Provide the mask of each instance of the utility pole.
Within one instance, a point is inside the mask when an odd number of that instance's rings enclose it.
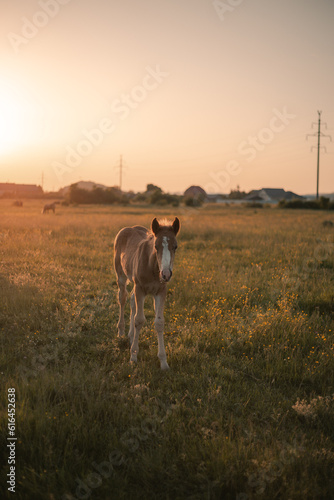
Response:
[[[41,184],[42,189],[43,191],[44,181],[44,171],[42,171]]]
[[[122,156],[121,154],[120,157],[119,165],[115,166],[114,169],[117,169],[119,172],[119,186],[120,192],[122,189],[122,184],[123,172],[124,166]],[[125,166],[126,168],[126,165]]]
[[[317,147],[317,177],[316,198],[318,201],[319,197],[319,175],[320,155],[320,150],[322,146],[320,146],[320,138],[322,137],[326,137],[330,139],[331,142],[333,140],[332,139],[330,135],[326,135],[321,132],[321,113],[323,112],[318,110],[318,129],[317,133],[313,134],[307,134],[306,138],[307,140],[309,136],[315,137],[313,136],[317,136],[318,140]],[[315,147],[316,146],[311,146],[311,152]],[[313,122],[312,127],[317,123]],[[325,147],[323,147],[324,151],[327,152]],[[325,122],[325,126],[327,129],[327,125]]]

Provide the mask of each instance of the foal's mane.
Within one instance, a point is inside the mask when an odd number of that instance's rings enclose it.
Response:
[[[169,229],[173,230],[172,224],[174,223],[170,220],[166,218],[162,218],[164,219],[158,219],[158,222],[161,229]],[[153,234],[152,230],[151,229],[151,234]]]

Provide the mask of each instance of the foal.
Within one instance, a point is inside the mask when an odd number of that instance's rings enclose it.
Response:
[[[172,224],[165,222],[161,225],[155,217],[151,225],[151,232],[142,226],[124,227],[116,236],[114,246],[114,263],[119,290],[119,297],[120,313],[118,325],[118,336],[124,336],[124,309],[127,297],[126,284],[128,280],[134,284],[130,299],[131,310],[129,336],[131,348],[130,362],[137,362],[139,347],[138,343],[140,331],[145,321],[144,310],[144,304],[145,296],[149,294],[154,296],[155,318],[155,327],[158,339],[158,355],[162,370],[168,370],[169,368],[166,357],[163,334],[164,330],[164,321],[163,312],[167,289],[166,284],[171,278],[175,253],[177,246],[176,236],[180,228],[179,218],[175,218]]]

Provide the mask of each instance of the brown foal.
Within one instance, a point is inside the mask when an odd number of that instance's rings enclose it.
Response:
[[[129,280],[134,284],[130,299],[131,310],[129,336],[131,351],[130,362],[137,362],[137,357],[139,350],[138,344],[140,331],[145,321],[144,310],[144,302],[146,295],[154,296],[155,318],[155,327],[158,339],[158,355],[162,370],[170,369],[167,362],[163,336],[164,330],[164,319],[163,312],[167,289],[166,284],[171,280],[174,259],[177,246],[176,236],[180,228],[180,223],[178,217],[171,223],[164,221],[160,223],[154,217],[151,227],[151,231],[142,226],[124,227],[116,236],[114,246],[114,264],[118,283],[120,312],[118,326],[118,336],[122,337],[125,333],[124,310],[127,296],[126,285]]]

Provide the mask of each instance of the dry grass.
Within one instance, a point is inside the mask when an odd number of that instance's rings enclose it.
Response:
[[[7,387],[15,387],[17,396],[17,499],[53,500],[60,498],[122,499],[175,499],[330,498],[334,496],[332,483],[334,431],[333,288],[334,229],[321,226],[328,215],[310,211],[252,210],[212,206],[200,209],[136,207],[58,207],[56,215],[39,213],[43,202],[29,201],[20,209],[4,199],[0,205],[0,273],[1,303],[0,307],[1,413],[1,484],[7,483]],[[149,225],[154,216],[172,218],[177,214],[182,224],[174,273],[167,297],[165,340],[170,373],[160,372],[151,300],[146,301],[147,326],[142,331],[137,367],[129,366],[129,347],[116,339],[117,308],[115,278],[112,267],[113,238],[122,226],[138,224]]]

